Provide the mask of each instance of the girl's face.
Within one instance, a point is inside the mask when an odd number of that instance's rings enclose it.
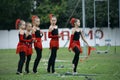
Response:
[[[25,21],[21,21],[21,26],[19,26],[23,29],[25,29]]]
[[[50,21],[52,25],[55,25],[57,21],[56,17],[52,17],[52,19]]]
[[[32,31],[32,24],[28,23],[26,26],[26,30],[30,31],[31,29]]]
[[[80,20],[78,18],[75,24],[75,25],[79,27],[80,25]]]
[[[35,18],[35,21],[34,22],[36,26],[39,26],[40,24],[40,19],[39,18]]]

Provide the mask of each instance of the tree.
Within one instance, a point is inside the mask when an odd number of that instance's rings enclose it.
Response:
[[[101,1],[103,2],[97,1],[96,4],[96,23],[97,27],[106,27],[108,26],[107,17],[108,19],[107,10],[107,1]],[[79,5],[77,7],[75,10],[75,11],[72,16],[71,15],[74,9],[74,8],[78,2],[79,0],[67,0],[67,6],[65,14],[65,17],[64,15],[66,22],[67,20],[69,17],[69,16],[77,18],[79,18],[81,21],[81,27],[82,25],[82,0],[80,0]],[[94,8],[93,3],[94,5],[94,0],[85,0],[85,13],[86,11],[85,16],[86,14],[85,19],[86,23],[86,27],[90,27],[90,28],[94,27]],[[118,0],[110,0],[110,26],[111,28],[116,27],[117,27],[119,22],[117,21],[119,20],[118,17]],[[68,26],[70,26],[69,24]]]
[[[97,27],[107,27],[108,25],[108,19],[107,21],[108,16],[107,13],[108,15],[107,9],[107,5],[108,7],[107,1],[101,1],[103,2],[97,1],[96,4],[96,23]],[[111,28],[118,27],[119,22],[117,21],[119,20],[118,17],[119,16],[118,13],[118,0],[109,0],[110,4],[109,3],[110,7],[110,26]],[[86,0],[86,26],[89,27],[94,27],[94,12],[93,9],[94,11],[93,6],[94,0]]]
[[[82,1],[80,0],[67,0],[67,5],[66,10],[63,16],[60,17],[62,17],[64,21],[64,26],[65,24],[64,28],[65,27],[71,28],[72,26],[70,24],[70,19],[74,17],[74,18],[78,18],[78,19],[82,20]],[[81,25],[82,25],[82,24],[81,23]]]
[[[58,24],[59,26],[61,21],[62,22],[60,18],[60,15],[65,13],[66,7],[66,1],[64,0],[41,0],[36,2],[39,3],[37,6],[36,10],[31,14],[34,15],[38,15],[40,17],[41,21],[41,28],[48,28],[49,26],[49,14],[53,14],[57,16],[58,20]]]
[[[34,15],[38,15],[40,17],[41,21],[41,28],[47,28],[48,30],[49,22],[49,14],[51,13],[56,15],[58,19],[57,25],[58,23],[59,27],[65,28],[70,26],[69,20],[73,17],[77,18],[81,20],[81,26],[82,24],[82,0],[1,0],[0,9],[0,29],[15,29],[14,24],[15,26],[15,20],[18,18],[22,19],[26,21],[27,21],[31,20],[31,16]],[[107,27],[108,23],[107,22],[107,1],[102,1],[104,2],[96,2],[96,21],[97,27]],[[110,0],[110,27],[112,27],[113,28],[118,26],[119,22],[118,11],[119,13],[118,4],[118,0]],[[86,27],[94,27],[94,11],[93,6],[94,0],[85,0],[85,4],[86,18]],[[33,5],[34,1],[37,1],[36,7],[37,8],[33,10],[33,7],[36,5]]]
[[[26,20],[28,20],[29,16],[30,18],[31,8],[32,0],[24,0],[26,1],[22,0],[24,1],[18,0],[1,0],[0,3],[1,1],[0,9],[1,13],[0,11],[0,17],[1,15],[0,20],[0,29],[9,29],[7,30],[11,29],[15,29],[15,20],[18,18]]]

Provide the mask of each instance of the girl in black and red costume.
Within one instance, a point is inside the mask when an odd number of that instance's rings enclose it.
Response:
[[[19,75],[22,74],[22,70],[25,60],[25,56],[26,58],[28,47],[27,49],[26,43],[31,43],[32,41],[32,39],[26,40],[25,27],[25,21],[23,20],[17,19],[16,22],[16,29],[20,28],[19,29],[19,41],[17,46],[16,53],[19,54],[20,59],[19,60],[18,64],[17,73],[15,73]]]
[[[29,73],[29,65],[33,51],[32,48],[32,42],[28,42],[26,43],[27,49],[26,60],[26,64],[25,69],[26,73]],[[34,38],[32,38],[32,24],[28,22],[26,24],[26,34],[25,32],[26,36],[26,40],[30,40],[33,39],[34,41]]]
[[[79,27],[80,25],[80,20],[78,19],[72,18],[70,22],[73,27],[72,30],[72,32],[70,40],[69,48],[67,48],[71,51],[72,50],[75,54],[72,62],[73,66],[73,73],[76,74],[77,72],[76,68],[77,70],[77,67],[79,59],[79,54],[82,53],[82,50],[79,39],[80,39],[80,36],[84,42],[89,46],[87,42],[84,38],[82,32]]]
[[[32,17],[33,30],[32,33],[33,38],[35,38],[34,47],[36,51],[37,56],[36,57],[35,62],[34,60],[33,73],[37,73],[37,68],[39,63],[42,56],[42,42],[41,37],[42,39],[43,34],[40,29],[39,27],[40,23],[40,18],[38,16],[34,15]]]
[[[49,17],[50,17],[50,21],[51,25],[50,25],[48,34],[48,38],[51,38],[50,43],[51,54],[48,62],[47,72],[50,73],[51,69],[53,74],[54,72],[55,74],[55,62],[57,54],[57,50],[59,49],[59,40],[60,36],[58,30],[58,26],[56,24],[57,20],[56,16],[55,16],[52,14],[50,14]]]

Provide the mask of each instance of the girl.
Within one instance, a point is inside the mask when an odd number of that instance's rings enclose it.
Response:
[[[40,23],[40,21],[39,17],[34,15],[33,17],[32,15],[32,20],[33,28],[32,35],[34,39],[35,37],[36,41],[35,40],[34,45],[36,52],[37,55],[35,60],[34,63],[33,69],[33,73],[37,73],[37,68],[39,63],[42,56],[42,42],[41,37],[42,39],[43,34],[40,29],[39,27]]]
[[[56,16],[55,16],[51,14],[50,15],[50,21],[51,25],[50,25],[48,34],[48,38],[51,38],[50,43],[51,55],[48,62],[47,72],[50,73],[50,69],[52,68],[52,73],[55,73],[55,68],[54,70],[56,57],[57,53],[57,49],[59,48],[59,40],[60,36],[58,32],[58,26],[56,24],[57,20]]]
[[[25,30],[24,32],[25,28],[25,21],[23,20],[17,19],[16,22],[16,29],[20,28],[19,29],[19,41],[17,47],[16,53],[19,54],[20,59],[19,59],[17,73],[15,73],[19,75],[22,74],[22,69],[25,61],[25,57],[27,53],[27,48],[26,43],[28,43],[32,42],[32,38],[31,40],[26,40],[25,36],[26,38],[25,34]]]
[[[80,25],[80,20],[78,19],[72,18],[70,22],[73,27],[72,30],[72,32],[70,40],[69,48],[67,48],[71,51],[72,49],[75,54],[72,62],[73,66],[73,74],[74,74],[78,73],[76,71],[79,59],[79,54],[82,53],[82,49],[80,45],[80,41],[79,40],[81,35],[82,40],[89,46],[86,40],[85,40],[83,35],[82,32],[79,27]]]
[[[27,57],[26,62],[25,70],[28,75],[29,71],[29,65],[31,58],[32,52],[33,54],[32,47],[32,42],[28,42],[30,43],[26,43],[27,49],[26,59]],[[26,24],[26,40],[31,40],[32,38],[33,40],[31,31],[32,29],[32,24],[28,22]]]

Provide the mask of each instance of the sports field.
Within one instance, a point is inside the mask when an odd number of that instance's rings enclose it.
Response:
[[[79,62],[78,69],[78,73],[77,75],[73,75],[71,74],[72,70],[72,66],[71,62],[73,58],[74,54],[74,53],[68,51],[67,48],[60,48],[58,51],[56,65],[56,70],[57,74],[53,74],[49,73],[46,72],[47,62],[48,58],[50,53],[49,54],[49,49],[43,49],[43,53],[41,61],[38,68],[38,72],[37,74],[33,74],[32,72],[32,68],[34,60],[36,55],[35,54],[35,50],[30,63],[30,69],[31,73],[30,74],[18,75],[14,74],[16,73],[17,65],[19,58],[19,56],[15,54],[15,49],[10,49],[0,50],[0,80],[120,80],[120,47],[116,47],[116,53],[115,51],[115,47],[110,47],[109,53],[105,53],[97,54],[95,51],[91,53],[90,57],[88,59],[81,62]],[[103,49],[104,49],[104,47],[100,47]],[[65,74],[68,73],[69,71],[69,74]]]

